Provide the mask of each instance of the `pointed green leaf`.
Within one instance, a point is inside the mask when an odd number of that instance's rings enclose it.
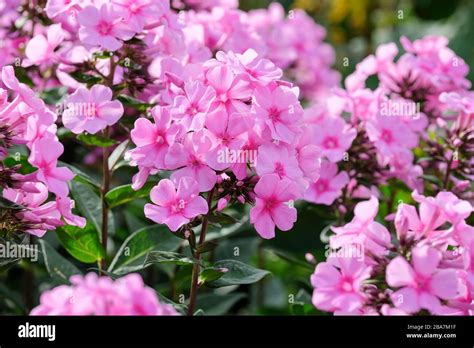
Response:
[[[191,266],[200,262],[197,260],[175,252],[159,251],[153,251],[148,254],[145,260],[144,267],[154,264],[173,264],[181,266]]]
[[[100,242],[100,239],[97,232],[89,221],[84,229],[74,226],[65,226],[58,229],[57,234],[58,238],[67,251],[75,258],[80,261],[86,263],[94,263],[105,258],[105,252]]]
[[[82,133],[77,136],[77,139],[83,143],[87,145],[89,145],[101,147],[109,147],[117,143],[115,140],[108,138],[95,134],[96,135]]]
[[[136,191],[132,189],[132,185],[125,185],[117,187],[109,191],[105,196],[107,203],[110,208],[114,208],[120,205],[122,205],[134,200],[141,198],[148,197],[152,188],[153,188],[156,183],[151,181],[145,184],[142,188]]]
[[[76,267],[62,256],[50,245],[43,239],[38,241],[41,246],[42,251],[45,265],[47,270],[50,275],[56,282],[65,284],[69,283],[69,278],[73,275],[82,273]]]
[[[222,277],[212,282],[208,282],[208,286],[213,287],[221,287],[235,285],[250,284],[255,283],[259,281],[266,276],[270,274],[270,272],[265,270],[259,269],[247,264],[234,260],[224,260],[216,262],[213,266],[215,268],[223,268],[228,270]]]
[[[144,268],[145,260],[148,253],[158,250],[171,251],[175,251],[183,241],[177,237],[164,226],[158,225],[143,228],[136,231],[127,238],[122,245],[115,256],[110,266],[108,271],[117,274],[125,274],[131,272],[137,271]]]

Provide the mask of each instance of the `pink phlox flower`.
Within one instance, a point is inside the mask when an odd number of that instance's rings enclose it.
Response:
[[[216,106],[225,106],[228,113],[248,111],[248,106],[244,103],[251,99],[252,94],[252,90],[248,81],[246,81],[243,74],[234,74],[230,68],[226,66],[217,66],[208,70],[206,74],[206,84],[214,88],[216,92],[216,97],[214,103]]]
[[[171,178],[174,182],[183,177],[192,177],[197,181],[200,192],[206,192],[213,188],[216,182],[217,178],[215,171],[210,167],[206,161],[206,157],[208,153],[214,146],[210,137],[202,131],[198,132],[188,133],[185,137],[182,143],[174,143],[170,148],[165,158],[165,163],[167,168],[173,171]]]
[[[64,151],[63,145],[54,139],[43,138],[35,142],[32,147],[30,156],[28,160],[32,165],[38,168],[36,175],[37,179],[45,184],[49,188],[47,189],[60,197],[64,197],[68,195],[69,190],[68,186],[68,182],[73,179],[74,175],[71,170],[65,167],[57,167],[58,159]]]
[[[125,21],[134,31],[138,33],[143,30],[146,24],[151,24],[164,13],[169,10],[169,6],[166,5],[166,2],[158,2],[150,0],[114,0],[111,2],[125,13]]]
[[[5,106],[0,112],[0,119],[7,115],[11,112],[22,102],[29,106],[32,110],[42,110],[46,107],[43,101],[35,95],[34,91],[25,84],[20,82],[16,77],[13,66],[8,65],[2,68],[2,80],[4,85],[11,90],[17,93],[17,95],[13,101]]]
[[[397,178],[401,180],[409,187],[413,190],[423,190],[423,181],[422,177],[423,173],[423,168],[419,165],[414,165],[414,156],[412,152],[405,151],[399,153],[395,156],[391,157],[389,162],[390,168],[388,172],[386,172],[387,177],[393,177]]]
[[[368,252],[378,256],[387,254],[388,249],[391,245],[391,239],[389,231],[383,225],[378,222],[374,221],[378,211],[379,203],[376,197],[372,196],[368,201],[364,201],[357,204],[354,210],[354,217],[351,222],[341,227],[330,227],[335,234],[330,237],[330,244],[333,249],[339,248],[345,245],[363,245]]]
[[[295,183],[285,178],[281,180],[277,174],[268,174],[261,177],[256,185],[254,190],[256,195],[256,204],[250,211],[250,221],[255,227],[258,234],[263,238],[270,239],[275,237],[275,226],[283,231],[287,231],[291,229],[296,219],[297,212],[294,206],[287,204],[298,198],[298,189]]]
[[[126,13],[115,8],[110,3],[104,3],[98,8],[94,6],[86,6],[83,10],[78,13],[77,18],[78,22],[81,26],[79,30],[79,38],[84,45],[93,47],[97,46],[110,51],[115,51],[122,46],[121,40],[129,40],[137,33],[130,24],[125,22]]]
[[[17,204],[25,207],[25,210],[18,213],[17,215],[24,221],[28,223],[26,232],[41,238],[49,230],[53,230],[57,227],[63,225],[60,212],[58,210],[55,202],[46,202],[48,198],[48,189],[43,183],[35,182],[31,184],[35,192],[28,192],[22,189],[5,188],[3,192],[3,197]]]
[[[306,189],[307,185],[303,178],[303,173],[300,168],[297,156],[295,149],[283,143],[279,145],[272,143],[264,143],[259,147],[256,165],[256,171],[259,176],[262,176],[268,174],[276,174],[281,179],[286,178],[296,183],[302,187],[300,191]]]
[[[305,193],[304,199],[311,202],[318,204],[331,205],[337,198],[341,196],[343,187],[349,183],[349,175],[344,171],[339,172],[336,164],[329,162],[323,162],[321,166],[320,176],[315,182],[311,184]]]
[[[177,96],[174,100],[174,105],[172,111],[173,117],[179,120],[185,127],[191,131],[198,131],[202,129],[206,120],[206,117],[216,96],[216,92],[212,87],[206,86],[199,81],[194,81],[184,84],[184,95]]]
[[[245,140],[241,137],[251,126],[251,119],[245,115],[237,114],[228,115],[224,108],[220,107],[207,116],[206,127],[213,139],[214,147],[206,156],[206,161],[212,169],[221,171],[230,167],[236,163],[246,163],[250,160],[256,159],[251,157],[251,153],[241,151],[242,146],[245,144]]]
[[[303,116],[303,110],[293,89],[281,86],[277,86],[272,89],[268,87],[260,87],[256,89],[253,95],[253,104],[251,113],[255,115],[260,122],[270,131],[273,139],[291,144],[295,140],[296,136],[299,132],[299,125]]]
[[[89,90],[83,87],[79,88],[71,95],[67,98],[66,102],[67,108],[64,112],[62,118],[65,127],[69,129],[75,134],[79,134],[85,131],[93,135],[109,126],[115,125],[122,116],[124,112],[122,104],[117,100],[112,100],[112,90],[106,86],[100,85],[95,85]]]
[[[392,301],[396,307],[410,313],[415,313],[423,309],[429,310],[431,313],[435,313],[441,306],[441,300],[448,300],[456,298],[460,292],[459,281],[455,270],[449,269],[438,269],[442,256],[441,252],[429,246],[417,247],[412,250],[412,256],[411,265],[403,256],[398,256],[389,263],[386,270],[386,280],[389,286],[399,288],[391,296]]]
[[[374,119],[367,121],[365,127],[369,138],[374,144],[384,159],[383,161],[387,161],[388,158],[395,156],[399,153],[408,151],[418,145],[419,138],[400,118],[393,116],[387,116],[379,115]]]
[[[131,139],[137,148],[129,151],[126,157],[130,159],[131,166],[137,166],[149,168],[166,169],[165,158],[169,148],[175,141],[176,137],[180,131],[180,127],[172,122],[169,109],[159,106],[152,108],[150,112],[153,118],[154,123],[145,118],[140,118],[135,121],[134,127],[131,132]]]
[[[31,149],[32,145],[37,141],[43,138],[51,138],[56,139],[56,135],[57,127],[55,123],[57,118],[56,114],[48,109],[44,109],[44,111],[35,113],[29,117],[28,116],[25,134],[24,133],[23,137],[27,142],[27,146]]]
[[[326,262],[319,263],[316,267],[315,271],[311,277],[311,283],[315,289],[314,290],[312,300],[313,304],[319,309],[332,312],[353,312],[362,308],[367,300],[363,287],[364,282],[370,278],[372,268],[359,259],[354,257],[332,257]]]
[[[45,7],[46,14],[47,14],[49,18],[53,18],[59,15],[70,12],[71,11],[81,9],[80,5],[79,7],[80,1],[78,0],[48,0]]]
[[[46,37],[41,34],[34,36],[28,43],[25,49],[25,54],[27,58],[23,61],[22,65],[26,67],[33,65],[45,65],[55,63],[58,59],[55,52],[56,48],[63,42],[65,36],[61,26],[61,24],[54,24],[48,27]]]
[[[322,157],[320,148],[313,144],[313,132],[309,127],[305,127],[302,131],[295,149],[296,150],[299,167],[303,173],[305,179],[309,184],[313,183],[320,177],[321,167],[321,159]]]
[[[314,130],[314,144],[318,146],[321,150],[321,154],[326,157],[332,162],[337,162],[343,159],[347,151],[350,147],[357,134],[356,130],[347,125],[341,117],[326,117]]]
[[[469,71],[469,67],[462,58],[456,55],[448,46],[448,38],[441,36],[426,36],[421,39],[411,42],[405,37],[401,37],[400,41],[407,52],[416,57],[416,64],[413,68],[420,71],[426,79],[430,80],[433,86],[442,91],[461,89],[470,89],[471,83],[465,78]],[[456,60],[456,64],[452,63]]]
[[[273,81],[279,80],[283,74],[282,70],[269,60],[268,59],[260,58],[257,52],[253,49],[249,49],[241,54],[230,52],[226,55],[221,51],[217,54],[216,58],[219,60],[224,60],[233,71],[237,74],[244,74],[255,86],[260,85],[266,85]]]
[[[40,304],[31,311],[30,315],[145,315],[178,315],[178,313],[171,305],[160,302],[155,290],[145,285],[140,275],[135,273],[129,274],[116,280],[106,277],[100,277],[91,272],[85,275],[75,275],[70,278],[71,285],[62,285],[41,293]]]
[[[161,180],[152,190],[150,194],[151,199],[154,204],[145,204],[145,215],[150,219],[161,224],[165,224],[173,231],[177,231],[180,227],[189,222],[195,217],[204,214],[208,213],[208,206],[206,200],[199,195],[199,190],[198,183],[192,177],[181,177],[177,188],[171,180],[165,179]]]

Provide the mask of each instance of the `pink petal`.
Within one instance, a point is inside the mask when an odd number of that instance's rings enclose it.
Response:
[[[322,262],[317,265],[314,273],[311,277],[311,283],[315,288],[334,287],[339,283],[341,277],[341,273],[337,269],[337,268],[330,264],[326,262]]]
[[[425,276],[429,276],[434,273],[440,262],[442,257],[441,253],[437,250],[433,248],[426,246],[421,247],[417,247],[412,250],[412,261],[414,268],[416,272]]]
[[[146,217],[152,220],[157,223],[161,224],[162,225],[169,215],[169,211],[168,209],[164,207],[160,207],[152,204],[146,204],[144,208],[144,212]]]
[[[274,208],[271,212],[271,216],[274,222],[279,229],[283,231],[288,231],[293,227],[294,223],[297,219],[297,213],[295,208],[292,208],[284,204],[280,204],[279,206]]]
[[[148,119],[140,118],[135,121],[134,127],[131,132],[131,137],[133,142],[138,146],[142,146],[154,143],[156,139],[155,138],[154,126]]]
[[[265,211],[260,211],[254,207],[250,211],[250,215],[251,221],[255,226],[256,230],[261,237],[265,239],[270,239],[275,237],[275,225],[269,213]]]
[[[119,101],[115,100],[110,102],[106,102],[102,104],[98,107],[98,114],[97,116],[106,121],[109,126],[113,125],[118,122],[118,121],[122,116],[124,112],[124,109],[122,105]]]
[[[376,197],[372,196],[370,200],[361,202],[357,204],[354,211],[355,215],[359,221],[363,222],[367,222],[373,220],[375,217],[377,213],[379,205],[378,201]]]
[[[191,219],[199,215],[206,214],[208,211],[208,205],[206,201],[203,197],[199,196],[196,197],[196,198],[186,204],[185,208],[183,211],[183,215],[188,218]]]
[[[459,296],[459,291],[460,293],[458,278],[455,270],[449,269],[451,270],[440,270],[435,273],[432,277],[430,284],[430,288],[434,294],[440,298],[445,300],[449,299],[453,299]]]
[[[186,201],[191,200],[198,196],[199,192],[198,184],[196,180],[194,178],[190,177],[181,177],[179,181],[177,193],[177,199],[182,199]]]
[[[412,268],[408,262],[402,257],[398,256],[389,263],[386,270],[386,280],[389,285],[395,287],[407,286],[415,284],[415,274]]]
[[[254,189],[255,193],[260,197],[270,197],[274,192],[276,188],[280,181],[280,180],[277,174],[266,174],[260,178]]]
[[[182,226],[188,223],[190,220],[188,219],[184,216],[179,214],[175,214],[165,219],[164,222],[170,229],[173,232],[177,230]]]
[[[171,180],[167,179],[162,179],[158,184],[158,185],[153,188],[150,193],[151,200],[156,204],[162,206],[166,206],[175,201],[177,196],[175,186]]]
[[[390,295],[392,301],[395,306],[400,309],[410,313],[415,313],[420,310],[419,299],[418,294],[415,289],[409,287],[405,287],[395,292]]]
[[[93,86],[90,90],[90,93],[92,98],[96,104],[100,104],[104,102],[110,101],[112,98],[112,91],[110,88],[103,85],[98,84]]]
[[[92,6],[87,6],[81,11],[77,14],[77,19],[79,23],[80,24],[84,26],[91,27],[97,25],[100,19],[100,13],[98,9],[96,7]]]

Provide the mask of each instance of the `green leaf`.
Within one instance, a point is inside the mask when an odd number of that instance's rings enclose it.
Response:
[[[82,133],[77,136],[77,139],[83,143],[87,145],[97,146],[100,147],[109,147],[117,143],[115,140],[108,138],[95,134],[96,135]]]
[[[198,282],[199,284],[200,285],[214,281],[222,277],[227,271],[227,269],[218,268],[212,267],[208,267],[210,268],[204,268],[200,273]]]
[[[129,184],[117,187],[111,190],[106,194],[105,198],[109,207],[114,208],[120,205],[122,205],[140,198],[148,197],[152,188],[153,188],[156,183],[151,181],[145,184],[142,188],[136,191],[132,189],[132,185]]]
[[[175,252],[161,251],[153,251],[148,253],[145,260],[144,267],[148,267],[149,265],[156,264],[173,264],[181,266],[191,266],[199,262],[197,260],[193,259],[184,255]]]
[[[158,250],[175,251],[183,241],[171,233],[166,227],[158,225],[153,226],[148,226],[136,231],[127,238],[122,245],[115,256],[110,266],[108,271],[113,272],[116,274],[124,274],[136,271],[144,268],[145,260],[148,253]]]
[[[214,214],[210,214],[206,215],[206,216],[211,223],[216,223],[222,225],[231,225],[239,222],[238,220],[231,216],[226,214],[220,213],[216,213]]]
[[[120,160],[124,155],[127,149],[130,142],[131,141],[127,139],[115,148],[111,155],[109,156],[108,163],[109,170],[112,171],[114,170]]]
[[[70,254],[79,261],[86,263],[94,263],[102,259],[106,256],[103,248],[100,242],[99,235],[91,223],[87,223],[84,229],[74,226],[66,226],[62,227],[57,230],[57,235],[61,243]]]
[[[53,279],[58,282],[66,284],[69,283],[69,278],[73,275],[82,273],[75,266],[62,256],[43,239],[40,239],[39,242],[41,246],[45,265],[48,272]]]
[[[8,229],[6,232],[3,227],[0,227],[0,255],[3,257],[0,257],[0,272],[4,271],[12,266],[18,262],[24,257],[37,257],[37,253],[35,249],[31,247],[30,240],[30,235],[26,233],[17,233],[17,231],[13,231],[13,233],[8,233]],[[20,251],[14,254],[12,252],[9,256],[8,250],[11,248],[15,248],[15,250]],[[1,222],[2,213],[0,210],[0,220]],[[2,205],[0,201],[0,206]],[[34,261],[33,259],[30,261]]]
[[[28,156],[18,153],[12,153],[12,154],[3,160],[4,164],[6,167],[21,166],[19,170],[20,174],[29,174],[34,172],[38,169],[34,167],[28,162]]]
[[[102,79],[103,78],[99,77],[82,73],[80,72],[73,72],[69,74],[72,77],[77,81],[81,83],[85,83],[89,86],[99,83]]]
[[[148,108],[153,107],[153,104],[149,104],[127,95],[122,95],[117,96],[117,98],[124,106],[133,108],[141,112],[145,112]]]
[[[218,288],[216,287],[221,287],[235,285],[239,285],[256,283],[266,276],[270,274],[268,271],[256,268],[250,265],[234,260],[223,260],[217,262],[212,266],[215,268],[223,268],[229,270],[220,278],[215,281],[208,283],[208,286]]]
[[[98,234],[102,229],[102,203],[100,198],[93,189],[89,186],[82,183],[71,181],[71,192],[79,210],[88,222],[92,223],[93,226]],[[112,235],[114,232],[114,225],[113,216],[111,211],[109,211],[108,223],[109,231]]]
[[[227,238],[221,241],[219,245],[215,250],[215,259],[217,260],[230,259],[234,259],[246,263],[250,262],[253,256],[257,254],[258,246],[261,242],[261,238],[257,237],[245,237],[243,238]]]
[[[219,295],[212,293],[205,293],[199,295],[198,307],[203,310],[206,315],[222,315],[227,314],[232,307],[239,301],[247,296],[245,293],[232,293],[223,295]]]

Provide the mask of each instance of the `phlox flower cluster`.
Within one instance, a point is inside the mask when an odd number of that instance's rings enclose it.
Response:
[[[317,24],[303,10],[292,10],[287,17],[283,8],[279,3],[273,3],[266,9],[260,9],[247,12],[236,9],[233,2],[219,2],[217,6],[210,7],[202,6],[193,11],[188,11],[183,14],[184,21],[187,28],[185,35],[191,35],[212,52],[222,50],[227,52],[231,51],[242,54],[251,46],[261,57],[268,59],[285,71],[285,76],[300,87],[302,97],[308,100],[316,100],[327,95],[332,87],[336,87],[340,79],[339,73],[331,68],[335,61],[335,52],[331,46],[323,42],[326,35],[325,29]]]
[[[426,313],[434,315],[474,315],[474,274],[472,265],[474,228],[465,222],[474,209],[468,201],[460,199],[453,194],[445,191],[439,193],[434,197],[426,197],[415,191],[412,196],[418,207],[404,203],[400,204],[394,216],[384,218],[393,220],[393,226],[387,226],[375,220],[380,206],[377,198],[373,197],[356,205],[352,221],[340,227],[332,227],[334,234],[330,238],[331,252],[326,261],[318,264],[310,279],[314,287],[313,302],[318,309],[341,315],[412,315]]]
[[[16,210],[12,218],[17,220],[9,223],[20,231],[42,237],[47,231],[66,224],[85,227],[85,219],[73,214],[74,202],[68,196],[69,192],[68,183],[74,176],[70,169],[58,165],[58,159],[64,153],[64,148],[56,136],[56,115],[35,94],[27,85],[20,83],[16,77],[12,66],[3,66],[1,80],[4,88],[0,88],[0,158],[3,162],[0,166],[0,182],[4,198],[18,205],[20,209]],[[3,161],[12,148],[18,148],[17,156],[21,156],[20,150],[28,152],[27,163],[33,167],[31,172],[20,174],[21,164],[7,166]],[[54,199],[49,199],[50,193],[54,195]]]
[[[424,191],[423,175],[432,175],[439,179],[429,187],[430,192],[436,193],[444,189],[449,189],[472,202],[472,193],[464,191],[472,179],[473,171],[472,160],[473,148],[472,93],[468,90],[471,84],[466,78],[469,69],[462,59],[447,47],[447,40],[442,37],[428,36],[412,42],[403,37],[401,42],[405,52],[397,60],[398,50],[394,42],[380,45],[375,53],[356,65],[356,71],[345,79],[345,88],[336,88],[325,103],[318,103],[305,110],[306,118],[314,129],[316,141],[327,161],[322,165],[329,169],[319,181],[313,184],[307,194],[307,199],[315,203],[331,205],[335,202],[345,211],[348,198],[367,198],[373,195],[380,196],[379,186],[388,184],[395,178],[412,190]],[[375,89],[368,87],[368,78],[376,76],[379,82]]]
[[[219,203],[217,208],[222,211],[229,202],[255,204],[250,213],[251,221],[260,235],[265,238],[274,238],[276,226],[282,230],[290,230],[296,219],[296,209],[287,203],[303,197],[308,186],[318,178],[319,168],[319,153],[317,148],[310,140],[301,142],[300,137],[304,130],[303,110],[298,99],[298,89],[280,79],[282,71],[268,60],[259,58],[255,50],[247,50],[242,54],[218,52],[216,58],[195,65],[192,74],[182,73],[174,76],[167,92],[171,103],[153,107],[150,112],[151,119],[138,118],[131,133],[131,138],[136,147],[128,153],[131,165],[138,166],[139,172],[133,178],[134,188],[138,189],[143,186],[149,176],[164,170],[171,171],[170,180],[162,180],[151,194],[154,204],[145,206],[145,214],[157,223],[165,223],[174,231],[184,226],[197,216],[208,212],[208,205],[199,193],[212,191]]]
[[[71,285],[61,285],[41,294],[40,304],[31,311],[31,315],[126,315],[154,316],[159,315],[179,315],[173,306],[161,302],[153,289],[145,285],[140,275],[132,273],[114,281],[108,277],[100,277],[93,273],[89,273],[84,276],[80,275],[75,275],[70,278]]]

